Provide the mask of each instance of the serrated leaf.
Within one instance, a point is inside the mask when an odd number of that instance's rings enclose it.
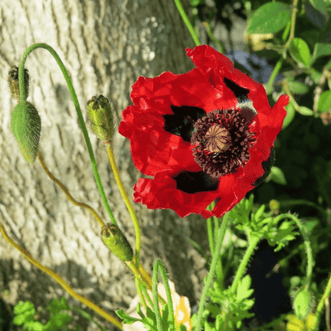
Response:
[[[248,275],[244,276],[240,282],[239,282],[237,290],[237,300],[238,302],[242,301],[250,296],[251,296],[254,291],[253,289],[250,289],[251,283],[251,277]]]
[[[329,111],[331,108],[331,91],[326,91],[321,94],[317,104],[317,108],[320,113],[327,111]]]
[[[283,172],[280,168],[273,166],[271,169],[271,180],[278,184],[282,185],[286,185],[287,184],[285,176]]]
[[[265,205],[261,205],[257,211],[255,212],[254,216],[255,222],[259,222],[260,220],[263,216],[264,211],[265,209]]]
[[[312,110],[304,106],[300,106],[298,112],[302,115],[307,116],[311,116],[315,113]]]
[[[283,3],[277,2],[270,2],[265,4],[255,11],[252,16],[249,20],[248,25],[246,31],[247,34],[259,34],[276,33],[283,29],[291,19],[291,11],[289,6]]]
[[[123,324],[132,324],[138,321],[142,321],[141,320],[130,316],[123,311],[124,310],[116,310],[115,312],[118,317],[123,321]]]
[[[303,64],[307,68],[310,64],[310,52],[309,48],[307,44],[303,39],[299,38],[294,38],[291,42],[289,49],[291,55],[293,59],[297,62]]]

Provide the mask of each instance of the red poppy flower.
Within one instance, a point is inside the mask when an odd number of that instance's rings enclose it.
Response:
[[[134,187],[134,201],[144,203],[149,209],[168,208],[172,209],[182,218],[194,212],[206,218],[214,215],[219,217],[229,210],[257,185],[258,180],[266,176],[265,167],[271,167],[272,149],[277,135],[280,131],[286,112],[284,108],[288,102],[288,96],[282,95],[272,109],[269,104],[266,93],[262,85],[235,68],[230,60],[209,46],[203,45],[185,51],[197,67],[187,73],[178,75],[169,72],[165,72],[154,78],[139,77],[132,88],[131,99],[134,104],[123,111],[119,132],[130,140],[132,157],[135,165],[142,173],[153,178],[141,178]],[[212,211],[205,209],[214,199],[217,203]]]

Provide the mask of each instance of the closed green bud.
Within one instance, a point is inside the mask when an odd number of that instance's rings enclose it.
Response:
[[[19,84],[18,71],[18,67],[13,65],[8,73],[8,82],[12,97],[17,101],[20,102]],[[24,68],[24,82],[26,98],[28,97],[29,89],[29,77],[28,70]]]
[[[15,137],[18,142],[21,152],[25,161],[32,163],[35,161],[38,151],[39,142],[40,138],[41,126],[41,120],[37,110],[31,103],[25,101],[24,103],[19,103],[14,109],[12,113],[11,124],[11,128],[13,133]]]
[[[314,302],[314,298],[310,291],[308,290],[302,289],[304,290],[301,290],[297,293],[293,302],[293,307],[297,318],[301,319],[305,319],[312,310],[313,308]]]
[[[122,261],[131,261],[133,257],[133,252],[130,244],[120,229],[116,225],[112,224],[108,224],[102,228],[101,235],[104,242],[114,255],[118,257]]]
[[[112,110],[110,105],[109,100],[102,95],[98,96],[100,97],[93,96],[92,99],[87,102],[89,119],[91,120],[92,124],[92,128],[95,133],[100,140],[104,142],[110,141],[115,131],[116,125],[116,119],[115,114]]]
[[[269,203],[269,206],[272,211],[277,212],[279,211],[280,205],[279,201],[273,199],[273,201],[272,199]]]

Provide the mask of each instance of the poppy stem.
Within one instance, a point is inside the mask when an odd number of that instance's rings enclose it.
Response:
[[[55,177],[49,170],[43,160],[42,156],[39,151],[37,155],[37,156],[40,163],[42,167],[51,180],[53,180],[61,189],[65,194],[70,202],[77,206],[88,209],[103,228],[105,225],[101,218],[95,210],[87,204],[79,202],[73,198],[67,189],[62,183],[62,182]]]
[[[214,251],[214,255],[212,256],[212,260],[207,278],[205,284],[201,297],[199,305],[199,308],[196,321],[195,331],[201,331],[201,325],[202,321],[203,313],[205,309],[205,304],[207,299],[209,288],[211,287],[216,269],[218,262],[220,254],[221,247],[225,236],[225,234],[229,220],[229,217],[223,217],[223,222],[222,220],[221,226],[218,230],[216,234],[216,242]]]
[[[101,316],[113,324],[118,328],[122,330],[123,326],[121,322],[115,317],[109,314],[91,301],[80,295],[73,290],[70,285],[65,282],[59,275],[50,269],[44,266],[32,257],[30,253],[13,241],[7,234],[2,224],[0,222],[0,229],[5,239],[15,248],[20,251],[20,252],[28,261],[41,270],[46,273],[50,276],[62,286],[71,296],[80,301],[84,304],[88,306],[95,311]]]
[[[156,317],[157,325],[157,329],[159,330],[163,330],[160,313],[159,309],[158,300],[159,297],[157,289],[158,281],[158,273],[160,270],[160,272],[165,289],[167,298],[168,307],[169,315],[168,314],[169,330],[171,326],[171,330],[175,330],[174,311],[172,298],[167,276],[166,277],[166,272],[163,263],[158,259],[154,262],[153,269],[153,294],[154,312]]]
[[[54,49],[50,46],[44,43],[36,43],[27,48],[23,55],[19,65],[19,85],[20,99],[21,103],[24,103],[26,99],[26,93],[24,75],[24,65],[29,54],[33,51],[38,48],[43,48],[50,52],[59,66],[65,79],[72,98],[74,103],[79,121],[85,140],[88,149],[90,160],[94,175],[97,186],[105,208],[109,216],[112,223],[117,225],[116,221],[111,210],[104,191],[99,174],[91,144],[84,121],[78,100],[77,96],[75,91],[70,77],[62,61]]]
[[[319,330],[318,329],[321,315],[324,305],[326,304],[331,292],[331,276],[330,276],[324,292],[322,297],[320,300],[316,310],[315,317],[313,324],[312,330],[315,331]]]
[[[112,150],[111,141],[108,141],[105,145],[108,155],[111,166],[114,176],[122,197],[130,214],[134,226],[136,238],[135,253],[135,263],[137,267],[140,265],[140,259],[141,237],[141,232],[138,220],[135,213],[131,203],[126,192],[122,182],[120,176],[115,160],[114,155]]]
[[[192,38],[197,46],[201,45],[199,38],[194,29],[185,12],[182,5],[180,0],[174,0],[174,1],[179,12],[184,22],[190,33]]]

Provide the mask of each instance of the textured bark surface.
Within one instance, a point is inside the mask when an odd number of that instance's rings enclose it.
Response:
[[[164,71],[182,73],[192,68],[191,62],[185,55],[185,48],[194,46],[171,0],[111,0],[105,1],[95,0],[75,1],[60,0],[38,1],[2,0],[0,6],[0,70],[1,74],[0,145],[0,219],[10,236],[20,245],[29,251],[33,257],[59,274],[79,293],[97,303],[106,310],[125,309],[136,294],[133,278],[124,265],[111,255],[100,239],[100,226],[89,213],[71,204],[60,189],[48,178],[37,161],[32,166],[24,161],[10,129],[11,110],[16,106],[10,97],[6,79],[8,71],[12,65],[17,65],[25,49],[33,43],[46,42],[56,50],[64,62],[72,78],[82,109],[93,95],[103,94],[111,100],[119,117],[123,109],[128,105],[131,86],[139,75],[154,76]],[[79,201],[88,203],[100,213],[107,223],[109,218],[104,209],[96,187],[84,139],[79,126],[75,109],[62,74],[51,55],[44,48],[31,53],[26,63],[30,76],[30,96],[28,100],[36,106],[42,119],[42,130],[39,150],[51,172],[67,186],[71,194]],[[205,220],[197,216],[190,216],[181,220],[174,212],[167,210],[149,210],[141,205],[133,204],[142,228],[142,263],[149,271],[155,258],[160,257],[165,263],[171,279],[175,282],[178,292],[194,302],[201,289],[204,263],[183,236],[190,236],[205,248],[207,243],[199,238],[205,238]],[[1,294],[7,290],[6,302],[13,305],[20,300],[30,300],[37,306],[44,306],[55,297],[65,295],[73,305],[82,306],[78,301],[72,300],[57,283],[30,264],[0,236],[0,276]],[[101,178],[114,215],[134,247],[134,230],[128,213],[115,184],[106,153],[94,136],[90,134]],[[128,140],[116,133],[114,137],[114,153],[124,184],[131,198],[133,184],[141,177],[131,160]],[[77,321],[86,330],[96,330],[84,318]],[[109,323],[104,323],[108,330],[114,330]]]

